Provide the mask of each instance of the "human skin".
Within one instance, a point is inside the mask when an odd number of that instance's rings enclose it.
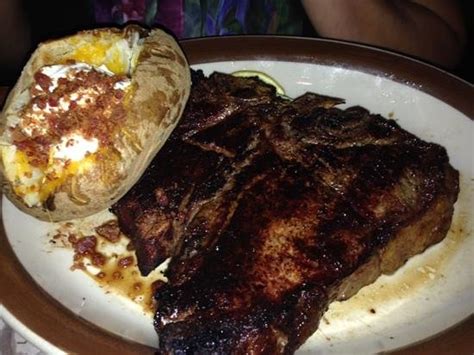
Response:
[[[321,37],[338,39],[368,44],[390,49],[423,59],[446,68],[453,68],[460,60],[465,45],[466,37],[462,14],[456,1],[452,0],[420,0],[414,1],[400,0],[302,0],[303,5],[313,26]]]

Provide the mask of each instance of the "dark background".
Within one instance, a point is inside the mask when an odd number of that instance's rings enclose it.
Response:
[[[94,16],[92,12],[89,0],[23,0],[24,4],[24,9],[27,14],[31,27],[32,38],[35,48],[38,43],[47,39],[58,37],[73,33],[80,30],[94,27]],[[474,0],[460,0],[459,2],[462,7],[463,12],[468,35],[468,40],[464,55],[461,61],[457,67],[449,71],[455,75],[458,76],[471,83],[474,82],[474,72],[472,68],[474,61],[473,53],[474,51],[473,44],[474,38],[473,29],[474,7]],[[16,80],[24,63],[18,63],[17,68],[0,68],[0,85],[12,85]],[[316,34],[307,20],[304,28],[307,36],[315,36]]]
[[[460,3],[462,7],[465,22],[467,31],[468,39],[467,46],[463,58],[461,62],[458,66],[453,72],[453,73],[470,82],[471,84],[474,83],[474,72],[473,68],[474,62],[474,58],[473,54],[474,50],[474,34],[473,30],[474,14],[474,0],[461,0]]]

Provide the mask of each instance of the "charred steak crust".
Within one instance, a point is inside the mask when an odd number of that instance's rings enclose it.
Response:
[[[142,273],[146,274],[167,258],[172,257],[166,272],[169,282],[156,291],[157,308],[155,326],[159,335],[159,353],[293,353],[317,328],[321,317],[332,300],[348,298],[383,273],[392,273],[409,258],[444,238],[449,228],[458,191],[458,173],[450,165],[444,148],[423,141],[400,128],[395,122],[370,113],[359,106],[342,110],[335,107],[344,100],[308,93],[292,101],[276,96],[273,88],[253,78],[247,79],[216,73],[207,78],[194,71],[192,93],[180,124],[141,180],[113,209],[123,230],[132,238]]]

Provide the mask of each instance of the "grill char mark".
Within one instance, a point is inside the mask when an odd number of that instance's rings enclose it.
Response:
[[[170,282],[155,292],[158,307],[155,319],[160,353],[293,353],[317,328],[320,318],[332,300],[346,298],[384,272],[392,272],[410,257],[443,238],[449,227],[458,189],[458,173],[450,166],[446,152],[442,147],[424,142],[402,129],[394,122],[372,114],[360,106],[343,110],[336,108],[344,100],[311,94],[306,94],[292,101],[277,97],[273,89],[255,79],[236,78],[216,72],[208,78],[193,72],[193,90],[181,122],[139,183],[113,208],[122,227],[136,246],[140,269],[145,274],[168,257],[172,257],[166,274]]]

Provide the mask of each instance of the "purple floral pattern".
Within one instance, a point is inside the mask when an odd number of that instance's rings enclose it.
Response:
[[[222,35],[243,34],[302,34],[302,11],[301,6],[295,6],[299,2],[279,0],[147,0],[94,0],[95,21],[101,24],[111,23],[122,24],[132,21],[141,23],[150,26],[160,25],[166,27],[179,38]]]

